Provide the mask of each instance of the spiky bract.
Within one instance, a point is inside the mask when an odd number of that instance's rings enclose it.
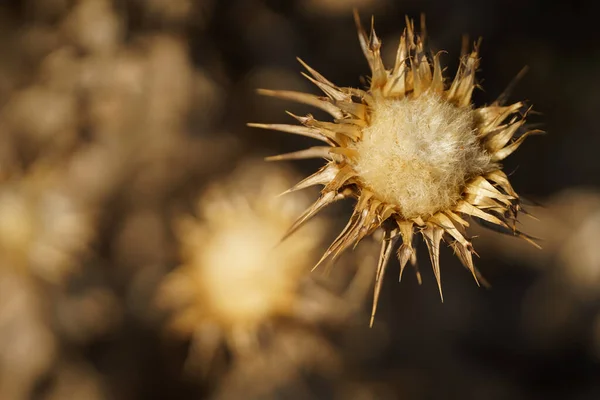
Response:
[[[357,202],[349,222],[325,253],[318,265],[326,259],[334,260],[345,250],[380,228],[385,230],[376,277],[373,310],[374,315],[387,262],[397,240],[403,239],[398,251],[401,275],[408,261],[415,265],[416,255],[413,245],[414,232],[420,233],[425,240],[441,296],[439,249],[441,240],[447,241],[466,268],[470,270],[478,284],[481,278],[473,263],[474,249],[464,229],[470,225],[464,218],[468,216],[530,241],[529,237],[516,230],[515,224],[520,206],[519,198],[499,163],[517,149],[526,137],[539,131],[524,129],[527,110],[522,102],[505,106],[505,94],[489,106],[474,109],[471,97],[476,84],[475,74],[479,64],[478,42],[470,52],[465,44],[456,77],[449,84],[445,83],[438,54],[429,57],[424,48],[425,26],[422,20],[422,33],[416,34],[413,22],[407,18],[393,68],[385,69],[380,53],[381,43],[373,28],[368,36],[355,13],[360,44],[371,70],[370,86],[364,90],[337,86],[300,60],[310,75],[304,75],[325,93],[325,97],[290,91],[259,90],[262,94],[298,102],[317,107],[333,116],[333,122],[318,121],[310,114],[304,117],[293,115],[302,125],[270,124],[248,124],[254,127],[270,129],[306,136],[322,141],[325,145],[269,158],[273,161],[324,157],[329,162],[318,171],[291,188],[290,192],[316,185],[324,185],[319,199],[298,218],[287,234],[294,231],[327,205],[344,198],[354,198]]]

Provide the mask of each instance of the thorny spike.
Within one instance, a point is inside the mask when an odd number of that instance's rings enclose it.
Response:
[[[406,32],[406,28],[402,33],[397,51],[395,63],[394,68],[392,72],[392,77],[395,78],[399,76],[401,71],[405,70],[405,61],[407,57],[406,33]]]
[[[385,69],[382,62],[379,49],[381,44],[374,31],[371,32],[371,38],[368,38],[366,33],[361,23],[358,12],[355,8],[354,13],[354,17],[358,32],[359,40],[364,55],[368,62],[372,72],[371,81],[371,90],[385,84],[387,78]]]
[[[403,242],[398,251],[398,257],[400,265],[399,281],[401,281],[404,269],[408,261],[411,260],[412,265],[416,264],[413,262],[414,254],[414,249],[412,248],[413,232],[413,224],[408,221],[397,221],[397,222]],[[420,275],[417,271],[418,277],[420,282]]]
[[[415,274],[419,285],[422,285],[422,278],[418,265],[416,261],[416,254],[413,250],[413,254],[410,261],[411,261],[411,264],[415,270]]]
[[[518,210],[529,217],[535,221],[539,222],[540,220],[540,219],[531,214],[531,213],[521,206],[519,206]]]
[[[348,136],[354,139],[358,139],[360,136],[360,128],[352,123],[348,120],[341,120],[336,123],[320,121],[317,120],[310,114],[304,117],[298,116],[288,111],[285,112],[306,126],[316,128],[325,136],[333,140],[335,139],[335,134],[340,133]]]
[[[377,221],[379,216],[381,215],[380,211],[381,201],[374,199],[369,206],[367,214],[364,217],[364,221],[359,231],[354,247],[367,235],[369,234],[381,224]]]
[[[295,185],[291,188],[281,194],[284,195],[296,191],[300,190],[316,185],[325,185],[332,181],[338,172],[337,167],[332,163],[328,163],[328,164],[315,173],[311,175]]]
[[[509,84],[493,104],[496,105],[503,106],[507,102],[509,97],[511,93],[514,89],[517,83],[525,76],[529,69],[529,67],[525,65],[519,72],[512,80]]]
[[[313,272],[320,265],[332,254],[342,245],[340,243],[348,242],[348,237],[351,232],[353,228],[357,223],[359,219],[355,209],[355,211],[347,224],[342,231],[336,238],[333,242],[325,252],[321,258],[317,263],[312,269]]]
[[[536,239],[539,240],[538,238],[534,238],[531,236],[519,231],[515,230],[515,236],[517,236],[524,240],[539,250],[543,249],[542,248],[539,244],[535,242]]]
[[[319,140],[324,142],[329,143],[329,140],[317,129],[312,128],[303,126],[282,124],[270,124],[252,123],[248,123],[247,126],[255,128],[274,130],[289,133],[295,134],[308,137]]]
[[[432,75],[431,66],[423,50],[422,42],[419,40],[417,48],[417,52],[415,55],[416,68],[413,68],[413,70],[418,76],[420,82],[422,86],[422,90],[425,91],[431,84],[432,79]]]
[[[486,138],[485,143],[486,148],[492,153],[496,152],[503,148],[512,138],[519,128],[523,126],[525,122],[524,120],[519,120],[500,127],[495,130],[497,132],[490,132]]]
[[[434,71],[430,88],[432,91],[439,94],[443,92],[444,88],[442,72],[440,63],[439,58],[439,52],[434,56],[433,63]]]
[[[465,188],[465,193],[469,193],[478,196],[497,200],[508,206],[512,205],[511,201],[515,199],[514,197],[507,195],[503,194],[492,185],[484,178],[479,176],[470,181]]]
[[[329,205],[345,197],[344,193],[326,192],[320,196],[318,200],[314,203],[298,217],[298,218],[283,236],[280,240],[283,241],[295,232],[315,215],[324,208]]]
[[[345,236],[343,242],[340,242],[333,257],[335,259],[346,249],[352,245],[356,246],[361,239],[368,233],[371,233],[374,226],[377,227],[374,223],[374,217],[369,208],[368,208],[358,210],[357,214],[356,222]]]
[[[438,285],[441,300],[443,303],[443,295],[442,291],[440,270],[439,257],[439,245],[442,237],[443,229],[433,225],[428,224],[426,228],[421,232],[424,238],[429,251],[430,258],[432,265],[435,277]]]
[[[407,70],[406,62],[408,51],[406,41],[406,28],[401,36],[397,52],[395,64],[392,73],[383,90],[384,95],[386,96],[402,98],[405,96],[405,82]]]
[[[370,323],[371,328],[373,325],[375,316],[384,276],[392,250],[397,239],[397,235],[392,232],[386,231],[382,240],[381,249],[377,268],[375,281],[373,302]]]
[[[412,20],[407,16],[405,16],[405,20],[406,28],[408,43],[409,48],[413,48],[414,46],[414,25]]]
[[[503,227],[509,227],[505,223],[496,217],[490,214],[486,213],[480,209],[472,205],[465,201],[460,201],[455,208],[455,210],[469,215],[477,217],[493,224],[499,225]]]
[[[312,68],[307,64],[299,57],[297,57],[297,59],[307,71],[309,71],[312,76],[317,80],[320,82],[332,87],[337,87],[333,83],[328,80],[322,75]]]
[[[470,225],[468,222],[463,219],[457,214],[451,211],[447,211],[446,214],[447,215],[453,220],[459,224],[464,227],[469,227]]]
[[[336,141],[336,132],[332,129],[336,128],[335,124],[319,121],[317,120],[310,114],[304,117],[296,115],[286,110],[286,113],[294,118],[305,126],[307,127],[316,129],[321,135],[327,139],[328,144],[333,145]]]
[[[370,60],[371,56],[369,52],[369,46],[368,48],[369,41],[367,37],[366,33],[362,25],[359,14],[357,9],[353,9],[353,14],[358,33],[359,38],[359,42],[363,51],[363,53],[369,64],[371,64]]]
[[[296,160],[300,159],[321,158],[331,159],[329,154],[331,147],[322,146],[318,146],[302,150],[273,156],[266,157],[265,160],[268,161]]]
[[[381,43],[379,39],[376,34],[374,26],[374,15],[372,15],[371,18],[371,27],[369,37],[369,47],[371,50],[375,49],[379,49],[381,45]]]
[[[335,118],[343,118],[343,114],[340,109],[328,101],[320,97],[310,94],[300,92],[288,91],[281,91],[262,89],[258,89],[257,92],[263,95],[285,99],[312,106],[320,109],[328,113]]]
[[[504,149],[499,150],[492,155],[492,162],[500,161],[504,159],[517,150],[517,149],[527,137],[533,134],[538,134],[543,133],[543,131],[537,130],[532,130],[525,133],[512,143],[503,148]]]
[[[325,84],[315,79],[307,74],[303,72],[301,74],[310,81],[318,87],[331,99],[337,101],[342,101],[346,102],[351,101],[351,96],[342,92],[336,87]]]
[[[499,170],[494,171],[490,172],[485,175],[486,179],[491,180],[497,184],[510,195],[518,199],[518,196],[512,187],[506,175],[503,171]]]
[[[337,173],[329,182],[326,186],[324,190],[328,190],[335,191],[339,190],[348,180],[356,176],[356,171],[347,165],[340,169]]]
[[[513,204],[511,202],[507,202],[507,204],[502,204],[497,200],[484,196],[480,196],[466,192],[463,196],[464,200],[465,200],[472,205],[488,213],[493,214],[492,210],[493,211],[501,214],[506,208],[511,206]]]
[[[470,244],[464,237],[457,229],[450,219],[445,215],[441,213],[438,213],[430,219],[434,222],[447,233],[450,235],[465,248],[470,247]]]
[[[407,263],[411,258],[413,254],[414,250],[409,246],[403,243],[398,250],[398,254],[397,255],[400,263],[399,282],[401,282],[403,274],[404,269]]]
[[[420,74],[420,65],[416,55],[412,62],[416,64],[416,66],[412,65],[411,71],[412,69],[413,87],[413,95],[414,97],[418,97],[424,90]]]
[[[478,278],[478,274],[474,266],[472,256],[472,252],[470,249],[463,246],[460,243],[454,242],[450,244],[451,246],[461,262],[472,274],[478,286],[481,286]]]
[[[483,137],[489,134],[505,120],[509,116],[518,112],[523,107],[523,103],[517,103],[506,107],[494,106],[494,105],[474,110],[482,121],[479,131],[479,136]]]
[[[459,66],[456,76],[447,93],[447,97],[450,101],[454,101],[458,106],[463,107],[468,106],[471,102],[472,93],[475,86],[475,73],[479,63],[477,45],[469,56],[464,58]]]

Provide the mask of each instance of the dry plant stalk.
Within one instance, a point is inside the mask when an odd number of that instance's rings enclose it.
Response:
[[[438,54],[428,57],[424,44],[426,38],[424,18],[421,22],[421,33],[416,33],[413,20],[406,19],[406,28],[401,37],[393,70],[386,69],[380,55],[381,42],[372,27],[369,36],[363,28],[357,12],[354,12],[360,44],[371,70],[370,85],[366,90],[337,86],[299,59],[310,75],[304,75],[325,93],[324,97],[289,91],[258,90],[262,94],[311,105],[333,116],[334,122],[319,121],[311,115],[299,116],[290,113],[301,125],[251,123],[252,127],[271,129],[321,140],[326,145],[268,158],[272,160],[323,158],[328,161],[325,166],[287,191],[292,192],[315,185],[324,185],[317,201],[303,213],[291,227],[286,236],[292,233],[325,207],[341,199],[354,198],[357,202],[349,222],[322,257],[317,266],[327,259],[334,260],[345,250],[380,228],[385,231],[377,270],[371,325],[387,263],[397,239],[403,239],[398,251],[401,275],[409,260],[416,267],[416,255],[413,245],[413,235],[420,232],[427,245],[434,273],[442,296],[438,248],[442,239],[448,242],[462,263],[473,275],[478,284],[482,278],[473,263],[473,246],[465,231],[469,225],[464,216],[473,217],[500,231],[520,237],[537,246],[532,239],[515,228],[518,212],[523,210],[518,197],[499,163],[516,150],[527,137],[541,131],[525,129],[525,118],[528,111],[523,102],[505,105],[506,94],[487,107],[475,108],[470,101],[476,85],[475,74],[479,64],[478,42],[470,52],[465,42],[456,77],[448,86],[445,82]]]

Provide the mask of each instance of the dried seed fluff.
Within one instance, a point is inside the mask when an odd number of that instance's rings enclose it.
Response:
[[[434,214],[455,204],[460,199],[465,183],[471,178],[490,168],[490,157],[480,144],[475,135],[475,124],[471,108],[454,106],[433,93],[426,93],[415,99],[386,99],[373,104],[370,125],[363,130],[362,140],[351,145],[357,152],[355,169],[365,185],[384,201],[398,206],[403,217],[410,218]]]

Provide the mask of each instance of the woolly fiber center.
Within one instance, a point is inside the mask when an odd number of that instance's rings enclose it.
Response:
[[[386,99],[377,103],[372,110],[370,125],[363,130],[363,138],[352,146],[359,152],[355,168],[365,186],[376,194],[380,200],[398,206],[404,218],[426,217],[451,207],[460,199],[465,183],[470,179],[483,172],[490,163],[490,157],[482,148],[477,138],[472,109],[468,107],[457,107],[434,94],[426,93],[414,99]]]

